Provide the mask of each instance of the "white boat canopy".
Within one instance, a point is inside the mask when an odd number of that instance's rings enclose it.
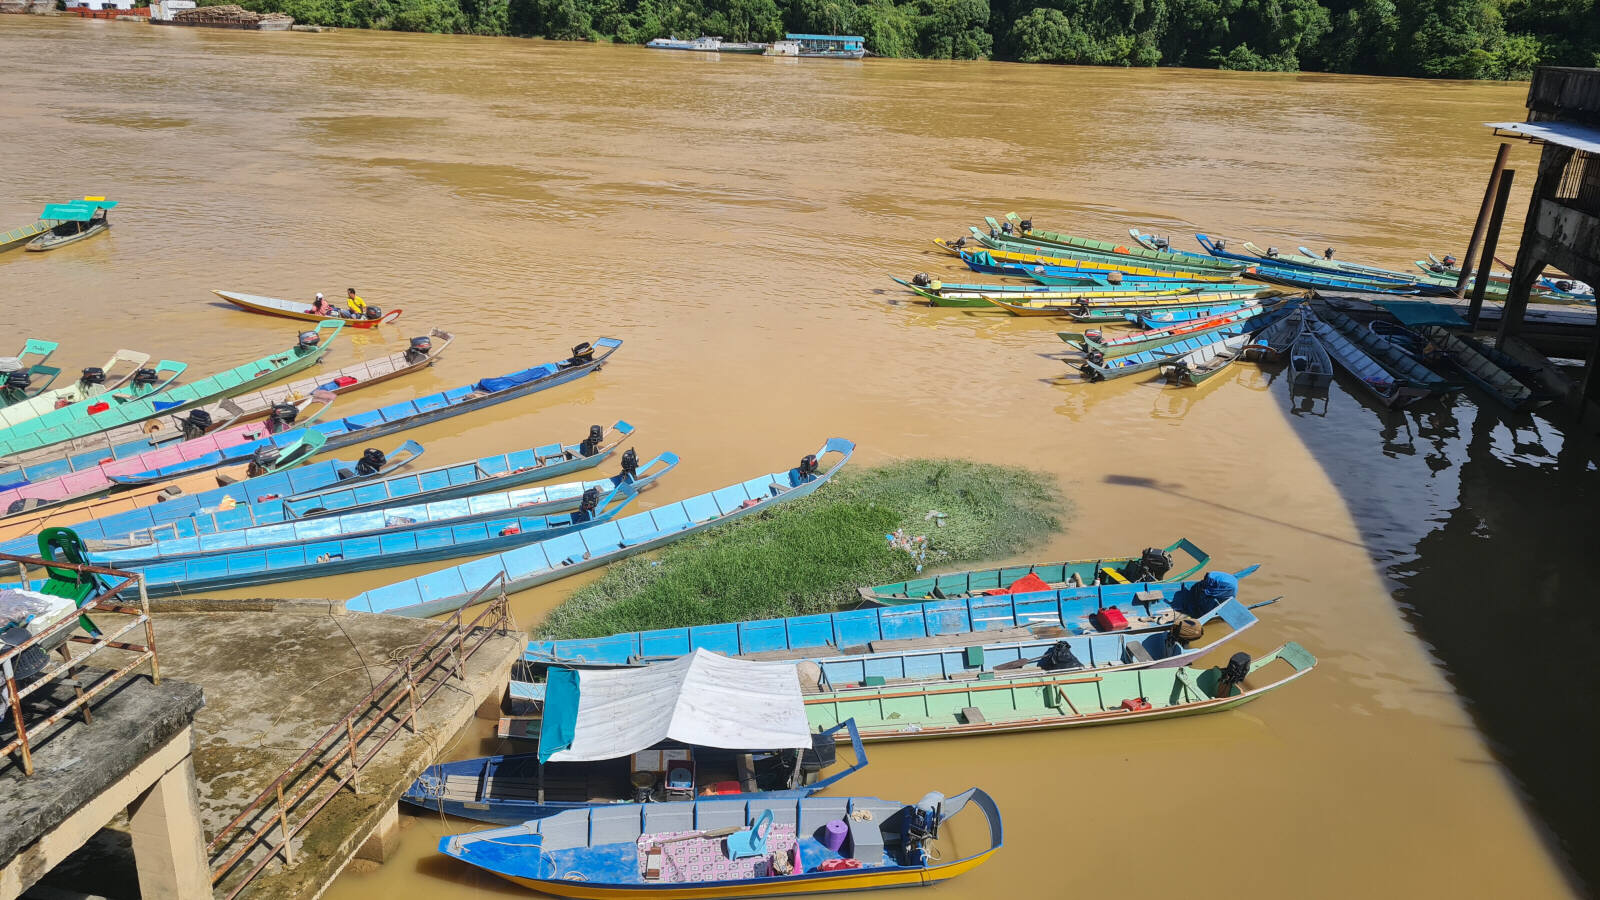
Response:
[[[698,648],[693,654],[647,667],[619,669],[549,669],[539,751],[540,763],[603,760],[626,756],[669,740],[691,746],[744,750],[811,748],[812,736],[805,712],[795,663],[743,661]]]

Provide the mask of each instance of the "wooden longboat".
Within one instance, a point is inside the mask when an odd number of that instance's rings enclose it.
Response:
[[[308,304],[264,296],[230,291],[212,290],[215,295],[239,308],[256,313],[304,321],[319,322],[329,318],[326,314],[313,313]],[[382,312],[375,318],[358,319],[354,318],[341,319],[349,328],[368,329],[395,322],[404,312],[399,308]]]

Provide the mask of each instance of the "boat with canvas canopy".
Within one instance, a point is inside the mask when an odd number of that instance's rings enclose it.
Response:
[[[87,196],[80,201],[46,205],[40,217],[41,222],[51,222],[50,228],[28,241],[24,249],[28,251],[39,252],[57,249],[86,239],[109,230],[108,210],[117,206],[119,201],[109,201],[105,197]]]
[[[832,478],[851,456],[856,445],[843,438],[830,438],[815,453],[802,457],[799,466],[758,477],[599,526],[369,590],[350,598],[345,605],[350,610],[414,616],[430,616],[452,611],[473,600],[485,583],[501,578],[503,591],[513,593],[660,547],[705,530],[808,495]]]
[[[4,441],[0,441],[0,465],[31,467],[42,476],[52,470],[42,464],[54,461],[58,463],[57,474],[99,464],[107,458],[123,458],[172,442],[188,440],[269,417],[282,406],[298,404],[319,390],[338,397],[430,367],[454,341],[451,334],[435,329],[430,335],[412,338],[404,351],[345,366],[338,370],[237,395],[188,410],[186,414],[152,418],[26,452],[6,453]]]
[[[701,651],[655,665],[628,669],[557,669],[550,672],[542,718],[529,737],[538,745],[534,752],[430,765],[400,799],[424,810],[490,823],[515,824],[577,808],[631,801],[680,805],[708,795],[734,802],[804,797],[833,785],[868,763],[857,737],[854,764],[823,779],[819,773],[835,763],[835,741],[852,741],[850,722],[841,723],[837,730],[814,733],[807,722],[800,677],[793,663],[739,660]]]
[[[440,852],[533,890],[572,900],[633,897],[675,900],[793,896],[936,884],[970,871],[989,859],[1004,843],[1000,813],[990,795],[973,788],[950,797],[931,791],[914,805],[863,797],[811,797],[740,801],[701,799],[682,804],[620,804],[571,810],[518,825],[441,838]],[[975,827],[943,829],[946,823],[968,811]]]

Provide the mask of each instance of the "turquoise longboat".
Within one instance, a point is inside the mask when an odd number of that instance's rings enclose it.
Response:
[[[25,401],[49,388],[60,374],[60,368],[44,365],[59,346],[56,342],[30,338],[25,340],[22,349],[14,357],[0,357],[0,409]],[[36,379],[45,379],[37,383]]]
[[[579,533],[568,535],[363,592],[347,601],[350,610],[425,617],[451,611],[469,602],[482,587],[497,578],[503,578],[506,592],[516,592],[663,546],[687,536],[809,494],[831,479],[853,454],[855,444],[843,438],[830,438],[813,454],[805,456],[798,467],[761,476]],[[824,459],[837,455],[838,460],[824,470]]]
[[[637,493],[632,484],[622,484],[591,506],[570,514],[526,517],[513,514],[462,526],[441,523],[397,533],[365,531],[347,538],[331,530],[325,538],[260,548],[244,548],[200,558],[134,564],[126,566],[142,575],[149,596],[170,596],[206,590],[238,588],[435,561],[494,552],[593,527],[611,520]],[[93,554],[97,560],[109,554]]]
[[[1128,631],[1139,632],[1168,628],[1172,612],[1207,611],[1237,593],[1237,581],[1254,573],[1258,567],[1253,565],[1235,573],[1214,573],[1206,579],[1160,584],[1106,584],[1011,594],[979,596],[757,621],[631,632],[596,638],[530,641],[523,661],[536,664],[575,665],[626,665],[676,658],[701,648],[729,656],[760,654],[790,654],[798,650],[843,652],[848,648],[867,648],[887,642],[1004,633],[1018,629],[1055,628],[1061,637],[1099,632],[1089,617],[1112,606],[1125,611]],[[952,645],[966,638],[951,638]]]
[[[381,498],[444,499],[493,490],[500,490],[587,470],[609,458],[621,443],[620,439],[600,446],[594,454],[585,456],[583,444],[551,444],[413,473],[384,472],[382,477],[363,481],[357,477],[360,461],[323,461],[272,477],[261,476],[90,520],[72,526],[86,539],[115,540],[172,527],[176,523],[213,517],[232,522],[223,507],[232,505],[241,519],[281,505],[290,507],[285,516],[314,517],[319,509],[367,508],[367,503]],[[392,459],[403,453],[414,459],[423,453],[421,446],[411,441],[386,456]],[[15,543],[0,546],[0,552],[28,552]]]
[[[1212,558],[1186,537],[1165,547],[1145,549],[1141,555],[1013,566],[951,573],[857,589],[861,598],[869,603],[886,606],[904,605],[935,599],[954,599],[1024,590],[1048,590],[1108,583],[1185,581],[1208,566]],[[1180,553],[1187,557],[1182,567],[1174,563],[1174,557]]]
[[[549,537],[563,532],[566,517],[556,518],[557,514],[596,510],[599,498],[629,487],[618,507],[677,466],[678,456],[664,452],[639,469],[636,477],[542,487],[531,487],[451,499],[413,502],[322,517],[251,525],[230,530],[217,530],[215,517],[208,528],[175,528],[173,537],[158,532],[136,545],[98,551],[95,558],[114,567],[148,566],[231,555],[248,551],[272,552],[317,542],[353,542],[379,536],[392,543],[393,536],[428,531],[436,534],[492,521],[505,535],[549,530]]]
[[[0,429],[0,441],[19,450],[34,449],[27,442],[28,436],[43,430],[70,423],[78,419],[89,419],[96,422],[104,418],[113,425],[125,424],[116,418],[118,410],[125,405],[139,411],[148,408],[148,402],[173,386],[189,366],[183,362],[163,360],[153,367],[136,369],[126,385],[45,411],[39,411]],[[1,410],[0,415],[36,402],[38,397],[31,401]]]
[[[339,321],[323,321],[313,330],[300,333],[294,345],[281,352],[266,356],[213,375],[124,402],[92,415],[73,415],[58,417],[55,413],[39,416],[5,431],[0,437],[0,457],[36,450],[145,421],[166,414],[177,414],[201,405],[251,391],[316,365],[328,352],[343,326]]]
[[[84,368],[78,380],[67,386],[37,391],[25,399],[0,408],[0,435],[9,428],[41,415],[120,388],[142,370],[150,358],[149,354],[119,348],[100,366]]]

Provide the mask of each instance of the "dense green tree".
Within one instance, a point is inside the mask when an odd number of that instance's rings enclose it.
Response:
[[[285,12],[304,22],[347,27],[532,36],[572,40],[610,39],[639,43],[664,35],[719,34],[731,40],[773,40],[786,31],[864,35],[872,52],[887,56],[969,59],[992,57],[1030,62],[1112,65],[1181,65],[1250,70],[1312,70],[1457,78],[1526,78],[1537,65],[1600,65],[1600,0],[236,0],[252,10]]]

